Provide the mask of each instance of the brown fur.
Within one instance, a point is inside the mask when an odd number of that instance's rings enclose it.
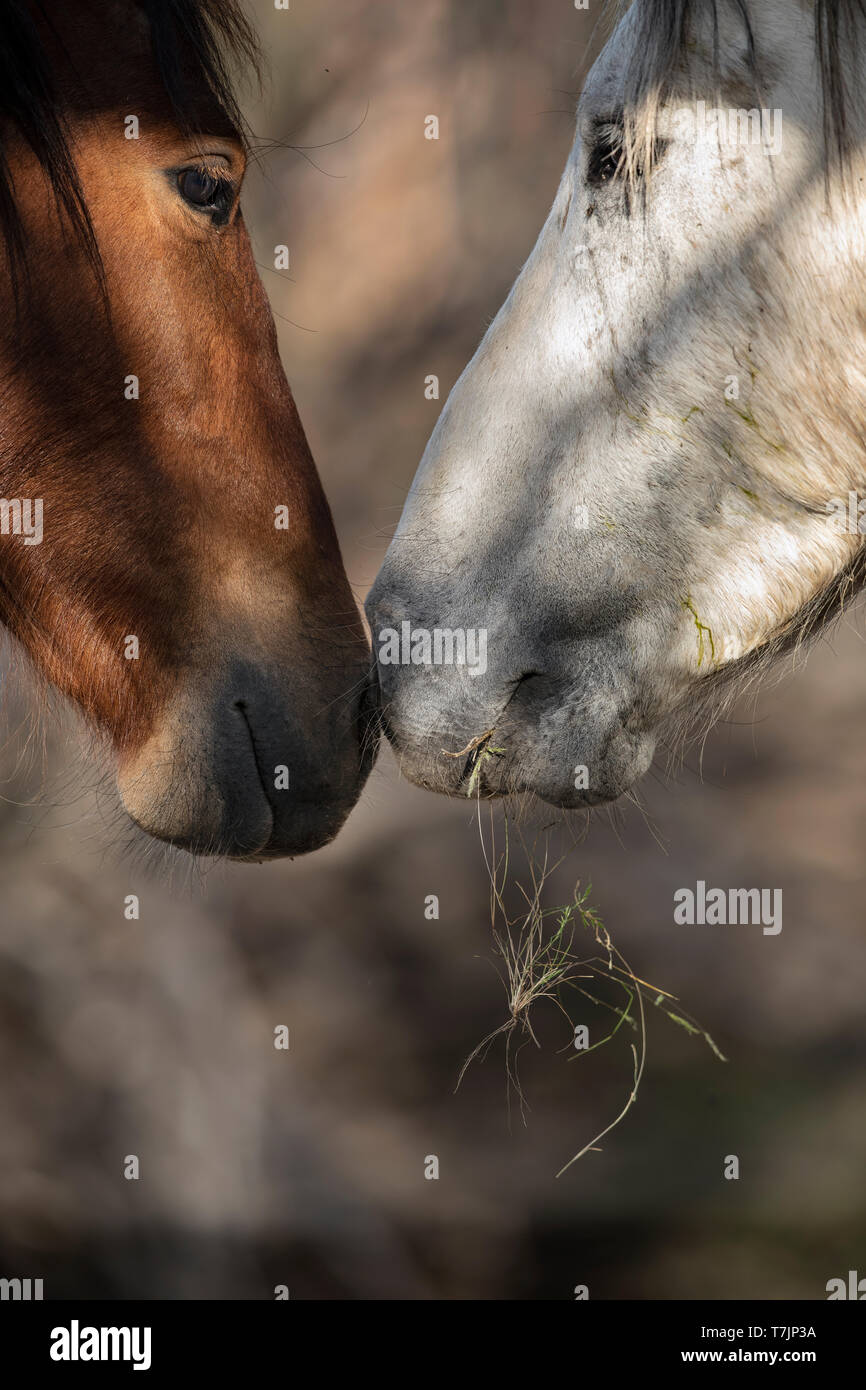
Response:
[[[45,32],[74,160],[102,266],[96,275],[87,241],[59,214],[44,168],[14,131],[5,143],[28,255],[18,311],[10,277],[0,287],[0,496],[44,498],[44,541],[24,547],[20,537],[0,536],[0,618],[42,672],[109,735],[122,762],[151,737],[178,685],[206,677],[225,651],[250,658],[285,680],[286,693],[322,708],[349,695],[367,669],[366,638],[343,569],[331,517],[280,360],[274,327],[238,205],[226,226],[217,227],[184,204],[164,171],[180,165],[208,165],[221,153],[239,193],[246,159],[243,140],[214,103],[202,100],[199,138],[182,132],[153,64],[147,24],[134,7],[76,0],[57,15],[58,30]],[[124,399],[124,379],[133,373],[140,381],[140,399]],[[274,508],[285,503],[291,515],[288,531],[274,527]],[[124,116],[139,116],[140,139],[124,139]],[[124,660],[124,638],[138,635],[140,659]],[[331,628],[331,646],[306,635]],[[324,723],[322,756],[333,754]]]

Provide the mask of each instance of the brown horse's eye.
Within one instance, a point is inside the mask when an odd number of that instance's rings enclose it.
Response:
[[[223,221],[227,220],[233,203],[234,191],[230,180],[210,174],[204,168],[186,168],[177,173],[177,186],[181,196],[188,204],[198,210],[210,213],[216,220]]]

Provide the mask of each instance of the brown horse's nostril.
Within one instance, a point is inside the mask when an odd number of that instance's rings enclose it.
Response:
[[[216,854],[241,859],[256,859],[304,853],[332,839],[354,803],[374,759],[378,741],[375,692],[366,678],[354,699],[334,705],[327,719],[319,715],[314,726],[299,716],[296,694],[280,674],[237,660],[205,697],[193,683],[179,694],[144,748],[123,758],[117,779],[126,810],[150,834],[200,854]]]
[[[255,736],[252,724],[247,712],[247,702],[243,700],[236,700],[234,706],[240,714],[247,733],[253,760],[261,785],[264,796],[270,803],[270,799],[264,773],[259,761]]]

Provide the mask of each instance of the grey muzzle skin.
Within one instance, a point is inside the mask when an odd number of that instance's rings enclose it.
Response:
[[[614,801],[650,768],[656,741],[643,722],[641,704],[629,672],[610,658],[622,645],[599,633],[576,644],[551,644],[547,650],[522,642],[512,623],[498,622],[488,633],[486,669],[474,675],[466,664],[412,661],[389,660],[380,635],[400,629],[407,606],[392,598],[387,563],[366,602],[376,659],[380,728],[395,750],[402,774],[419,786],[448,795],[499,796],[531,792],[559,808],[585,807]],[[557,669],[556,664],[572,654],[577,677]],[[449,621],[446,629],[453,632],[459,625]],[[422,625],[413,621],[412,631],[422,631]]]

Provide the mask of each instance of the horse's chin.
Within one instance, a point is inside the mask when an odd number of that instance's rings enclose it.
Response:
[[[276,859],[301,857],[323,847],[335,838],[355,804],[362,785],[360,779],[348,795],[339,799],[322,795],[322,800],[295,804],[291,818],[283,817],[276,823],[264,796],[257,816],[252,813],[255,808],[247,805],[243,828],[204,822],[190,829],[180,824],[181,818],[172,816],[164,805],[133,809],[126,803],[124,808],[135,826],[151,838],[200,858],[220,858],[239,863],[265,863]]]
[[[498,799],[532,796],[561,810],[584,810],[614,802],[630,790],[650,769],[655,750],[655,737],[645,732],[635,733],[619,727],[596,745],[596,755],[573,739],[554,746],[536,730],[512,727],[508,732],[491,731],[482,744],[470,739],[456,754],[433,738],[409,740],[386,723],[384,731],[394,750],[402,774],[418,787],[452,797]]]

